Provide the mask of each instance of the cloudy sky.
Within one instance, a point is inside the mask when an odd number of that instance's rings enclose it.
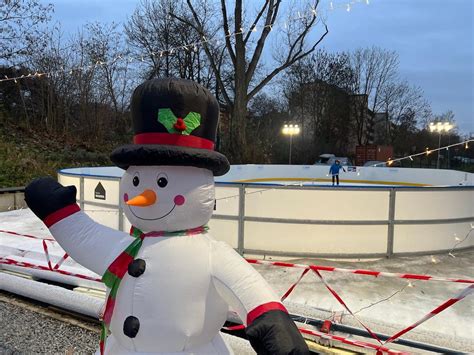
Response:
[[[365,0],[354,0],[349,13],[345,5],[349,0],[333,0],[334,10],[330,11],[330,0],[322,0],[321,9],[327,9],[327,20],[330,32],[322,44],[328,51],[339,51],[350,50],[360,47],[378,46],[399,52],[401,76],[412,84],[422,88],[435,113],[440,113],[450,110],[454,112],[459,131],[464,134],[474,131],[474,0],[369,0],[368,6]],[[65,32],[73,32],[87,22],[95,21],[123,23],[133,13],[138,1],[132,0],[51,0],[55,7],[54,20],[61,22]]]

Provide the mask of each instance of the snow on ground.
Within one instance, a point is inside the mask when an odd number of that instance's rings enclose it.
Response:
[[[379,332],[392,334],[410,325],[466,287],[466,284],[429,281],[409,281],[402,279],[358,275],[332,272],[322,272],[323,277],[336,290],[351,309],[372,329]],[[474,279],[474,251],[460,252],[453,251],[452,255],[420,256],[390,259],[346,261],[298,259],[288,261],[293,263],[326,265],[352,269],[359,268],[393,272],[425,274],[437,276]],[[472,296],[457,303],[404,336],[406,338],[470,352],[474,351],[474,328],[472,320],[474,313],[474,300]],[[321,319],[342,318],[342,323],[360,327],[356,320],[345,312],[342,307],[329,292],[315,274],[309,272],[285,302],[290,312]],[[44,237],[50,237],[48,230],[28,209],[0,213],[0,230],[7,230]],[[288,268],[258,265],[256,268],[281,296],[297,279],[303,270]],[[42,244],[37,240],[0,233],[0,256],[9,254],[18,249],[29,250],[28,255],[41,255],[43,251]],[[49,244],[51,255],[57,254],[56,259],[64,253],[59,247]],[[73,261],[68,261],[68,265],[75,266]],[[470,236],[474,237],[473,231]]]
[[[420,319],[429,312],[458,293],[469,285],[443,282],[415,281],[384,277],[376,277],[332,272],[320,272],[329,284],[342,298],[354,313],[373,330],[391,335]],[[466,252],[453,253],[456,257],[445,255],[434,256],[434,263],[431,256],[412,257],[351,262],[347,261],[296,259],[288,262],[332,266],[344,268],[360,268],[381,271],[424,274],[448,277],[473,278],[474,251]],[[474,351],[474,326],[472,320],[474,313],[474,300],[472,294],[402,337],[470,352]],[[285,302],[292,313],[326,319],[342,316],[342,323],[357,327],[361,327],[356,320],[346,312],[315,274],[308,273]],[[297,280],[302,270],[258,265],[256,268],[281,295]]]

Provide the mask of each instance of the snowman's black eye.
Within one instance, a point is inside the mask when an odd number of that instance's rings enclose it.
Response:
[[[164,177],[159,177],[157,181],[158,186],[162,188],[166,187],[168,183],[168,180]]]
[[[168,182],[168,178],[166,174],[162,173],[160,173],[157,177],[157,183],[160,188],[163,188],[167,186]]]
[[[138,186],[140,181],[138,176],[134,176],[133,180],[132,181],[132,182],[134,186]]]

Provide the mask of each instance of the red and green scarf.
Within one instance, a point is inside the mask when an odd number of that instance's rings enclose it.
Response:
[[[136,238],[110,265],[101,279],[110,290],[107,300],[103,317],[102,328],[100,339],[100,353],[104,354],[106,339],[109,333],[109,328],[113,313],[118,289],[124,275],[128,271],[128,266],[134,259],[137,255],[142,245],[144,238],[149,237],[167,237],[191,235],[206,233],[208,229],[207,225],[187,230],[171,232],[156,232],[144,233],[137,228],[132,226],[130,230],[130,235]]]

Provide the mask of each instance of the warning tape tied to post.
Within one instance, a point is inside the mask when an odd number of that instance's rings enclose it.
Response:
[[[330,292],[343,307],[359,322],[359,324],[363,326],[371,336],[381,344],[382,344],[381,340],[379,339],[375,333],[371,331],[369,327],[364,324],[351,310],[333,288],[329,286],[329,285],[319,272],[320,271],[314,270],[313,270],[321,280],[326,287]]]
[[[369,329],[350,309],[340,296],[327,282],[322,276],[319,270],[322,269],[326,271],[340,271],[336,268],[320,266],[315,267],[306,265],[300,265],[297,267],[305,267],[303,272],[295,283],[291,285],[289,289],[282,297],[282,301],[287,298],[303,278],[309,270],[312,270],[320,279],[326,287],[335,298],[367,331],[374,339],[378,341],[380,345],[369,344],[371,348],[376,349],[383,352],[387,352],[383,345],[385,345],[394,341],[404,334],[410,331],[431,318],[445,310],[451,306],[474,292],[474,285],[469,280],[452,279],[450,282],[466,282],[471,284],[469,285],[454,297],[444,302],[412,325],[405,328],[392,336],[384,342],[379,339],[376,334]],[[279,262],[269,262],[252,259],[247,259],[248,263],[261,264],[266,264],[275,266],[292,267],[299,264],[294,264]],[[421,280],[435,280],[432,278],[418,278]],[[365,272],[359,274],[366,275],[368,274]],[[398,274],[401,275],[414,275],[412,274]],[[332,339],[337,340],[334,336]],[[350,269],[342,269],[346,271]]]

